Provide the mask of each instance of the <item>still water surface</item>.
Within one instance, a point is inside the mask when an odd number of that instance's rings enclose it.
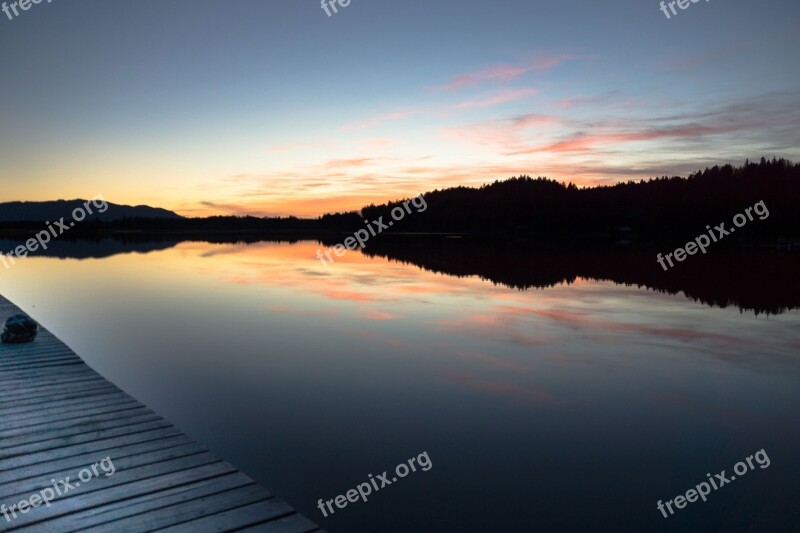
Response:
[[[791,530],[800,525],[795,503],[800,500],[800,425],[800,311],[764,315],[732,306],[721,310],[685,297],[583,277],[541,289],[519,290],[473,276],[458,277],[352,251],[329,267],[315,259],[317,242],[237,244],[182,243],[147,253],[126,253],[93,259],[28,258],[0,275],[0,292],[37,318],[102,374],[267,487],[331,532],[456,531],[684,531]],[[318,498],[330,499],[422,452],[428,452],[434,468],[416,473],[325,519],[316,507]],[[759,468],[664,520],[655,502],[670,499],[763,448],[772,462],[768,469]]]

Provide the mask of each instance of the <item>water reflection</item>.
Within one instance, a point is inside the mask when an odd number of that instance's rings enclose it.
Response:
[[[695,301],[724,308],[730,306],[755,313],[778,314],[800,307],[800,284],[795,282],[796,273],[800,270],[800,253],[781,253],[770,249],[720,250],[708,255],[695,256],[665,273],[655,261],[655,252],[649,249],[611,249],[604,247],[534,245],[525,241],[510,242],[475,238],[451,238],[444,236],[407,235],[370,241],[368,249],[349,253],[346,259],[337,258],[331,269],[341,264],[369,264],[369,257],[382,257],[405,264],[412,264],[429,271],[457,277],[475,276],[503,286],[524,290],[546,288],[583,279],[644,287],[669,294],[682,294]],[[119,254],[161,251],[181,244],[178,240],[139,240],[132,236],[127,239],[102,239],[94,241],[57,241],[48,250],[37,252],[36,256],[81,259],[110,257]],[[251,253],[266,245],[297,244],[299,240],[284,238],[273,241],[259,241],[254,239],[250,242],[217,242],[223,246],[209,250],[208,255],[237,253],[246,250]],[[284,256],[285,260],[308,260],[307,250],[298,248],[295,255]],[[19,243],[0,240],[0,249],[11,249]],[[325,241],[324,248],[336,244]],[[303,246],[312,246],[309,240]],[[280,253],[287,254],[285,246]]]
[[[0,274],[0,291],[41,320],[101,372],[332,531],[530,531],[532,523],[544,530],[585,530],[624,519],[641,531],[718,529],[768,515],[769,510],[788,508],[800,466],[797,429],[800,312],[785,310],[797,305],[790,282],[782,295],[765,290],[774,301],[758,300],[755,286],[725,285],[726,280],[748,278],[781,282],[783,259],[730,258],[716,279],[709,264],[659,283],[654,273],[634,268],[647,257],[632,252],[615,258],[591,251],[546,253],[517,247],[493,251],[440,240],[429,243],[370,244],[367,255],[352,251],[327,267],[315,258],[317,242],[236,244],[183,242],[165,249],[80,260],[33,257]],[[766,448],[774,466],[701,506],[696,505],[667,523],[655,508],[655,501],[669,498],[760,448]],[[424,475],[409,479],[364,504],[323,520],[316,509],[316,499],[331,497],[425,449],[436,466]],[[767,316],[739,308],[780,313]]]

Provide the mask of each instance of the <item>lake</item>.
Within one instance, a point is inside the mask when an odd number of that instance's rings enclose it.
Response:
[[[543,251],[517,244],[490,245],[436,236],[422,239],[407,238],[354,251],[325,266],[315,256],[322,244],[312,241],[236,243],[178,242],[59,242],[51,256],[31,257],[0,273],[0,292],[44,324],[103,375],[245,472],[330,532],[459,531],[701,531],[732,530],[787,531],[800,527],[800,453],[800,288],[797,279],[798,254],[730,251],[689,261],[664,274],[650,252],[575,250]],[[426,452],[433,467],[417,471],[326,517],[317,507],[318,499],[331,500],[386,470],[391,481],[396,466]],[[735,464],[763,449],[770,461],[693,503],[664,518],[656,502],[671,500],[725,469],[729,478]]]

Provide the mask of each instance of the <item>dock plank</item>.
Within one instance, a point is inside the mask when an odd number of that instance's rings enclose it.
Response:
[[[184,485],[94,508],[50,521],[48,525],[65,532],[80,531],[91,533],[122,532],[136,524],[142,514],[168,508],[178,504],[248,486],[252,486],[253,481],[239,472]],[[89,521],[95,525],[88,528],[83,527]],[[131,521],[123,520],[134,517]]]
[[[0,529],[25,532],[74,531],[106,532],[183,531],[261,531],[277,533],[302,533],[321,530],[315,524],[191,438],[98,374],[48,330],[42,328],[35,342],[21,345],[0,345],[0,501],[9,507],[53,485],[53,480],[77,480],[79,472],[108,457],[114,462],[115,474],[106,477],[101,469],[99,475],[51,501],[49,505],[16,512],[9,523],[0,514]],[[22,311],[0,295],[0,319]]]
[[[221,513],[240,507],[265,501],[272,501],[266,491],[259,486],[253,484],[214,494],[190,499],[178,502],[173,505],[150,511],[144,516],[134,516],[116,521],[105,525],[104,531],[128,531],[137,524],[143,526],[150,530],[163,530],[200,519],[209,519],[214,520]],[[198,532],[206,529],[197,529]],[[287,505],[281,502],[283,506]]]
[[[74,418],[62,418],[55,422],[51,422],[30,426],[18,427],[11,429],[0,431],[0,440],[7,438],[12,438],[24,435],[33,435],[51,432],[66,428],[79,427],[85,424],[89,424],[106,420],[121,419],[134,416],[138,416],[149,412],[146,407],[140,406],[136,406],[123,410],[118,410],[106,413],[95,414],[91,414]]]
[[[57,471],[71,469],[76,472],[97,460],[94,452],[80,455],[72,456],[42,463],[24,466],[14,469],[3,471],[1,475],[19,480],[47,476]],[[192,444],[191,440],[183,434],[163,439],[154,440],[118,447],[115,451],[119,459],[140,454]]]
[[[50,412],[49,414],[32,417],[28,417],[18,420],[17,423],[0,423],[0,432],[10,430],[34,427],[38,427],[43,424],[54,423],[58,421],[72,420],[95,414],[99,414],[125,410],[143,407],[139,402],[131,399],[124,399],[126,400],[113,402],[98,406],[94,406],[90,409],[86,409],[74,411],[65,411],[57,413]]]
[[[117,416],[112,419],[102,420],[92,419],[90,423],[77,424],[64,428],[31,434],[20,435],[15,437],[9,437],[3,441],[3,447],[11,447],[36,444],[51,441],[61,442],[63,439],[93,432],[116,429],[135,425],[141,423],[159,421],[159,416],[151,412],[146,412],[132,417]]]

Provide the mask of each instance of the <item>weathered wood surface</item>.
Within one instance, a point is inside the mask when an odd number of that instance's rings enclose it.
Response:
[[[0,530],[32,532],[64,532],[81,531],[102,532],[189,531],[193,532],[254,531],[289,533],[320,531],[316,525],[241,473],[186,436],[182,432],[96,373],[50,332],[42,328],[34,344],[0,345],[0,501],[10,520],[0,513]],[[73,485],[80,471],[109,456],[116,471],[110,476],[100,475],[44,505],[12,515],[8,508],[68,477]],[[20,310],[0,295],[0,323]]]

